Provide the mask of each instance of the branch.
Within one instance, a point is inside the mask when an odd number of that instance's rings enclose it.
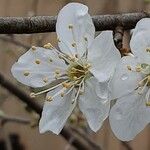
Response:
[[[0,17],[0,34],[25,34],[38,33],[51,32],[55,32],[56,18],[58,17],[52,16],[38,16],[34,17]],[[150,17],[150,13],[143,12],[140,12],[136,13],[128,13],[112,15],[102,15],[94,16],[92,17],[96,30],[96,31],[109,30],[114,30],[117,26],[121,26],[126,30],[133,29],[138,21],[143,18],[148,17]]]
[[[39,114],[41,114],[42,110],[42,106],[35,102],[36,100],[32,98],[31,98],[27,95],[19,88],[11,83],[10,81],[6,80],[2,74],[0,74],[0,85],[6,89],[21,100],[22,101],[24,102],[36,112]],[[64,127],[60,134],[68,141],[72,138],[74,139],[72,143],[72,145],[78,149],[78,150],[82,150],[84,149],[89,150],[93,150],[93,145],[92,145],[83,138],[75,133],[75,132],[72,131],[70,127]],[[96,146],[96,142],[94,147],[98,147],[97,150],[101,150],[101,148],[97,146]],[[94,143],[93,141],[92,143]]]

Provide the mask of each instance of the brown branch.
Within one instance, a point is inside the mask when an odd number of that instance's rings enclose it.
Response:
[[[55,32],[56,17],[54,16],[37,16],[35,17],[0,17],[0,34],[22,34],[27,33],[25,34],[35,33],[54,32]],[[109,30],[114,30],[117,26],[121,26],[126,30],[133,29],[138,21],[143,18],[148,17],[150,17],[150,13],[143,12],[140,12],[136,13],[128,13],[112,15],[102,15],[94,16],[92,17],[96,30],[96,31]]]
[[[26,94],[19,88],[10,82],[11,81],[6,80],[2,74],[0,74],[0,85],[6,89],[11,93],[17,97],[22,101],[24,102],[36,112],[39,114],[41,114],[42,110],[42,106],[40,105],[36,102],[35,102],[36,100],[31,98]],[[72,143],[72,145],[78,149],[78,150],[82,150],[84,149],[89,150],[93,150],[93,145],[92,145],[83,138],[77,134],[73,131],[72,131],[70,127],[64,127],[60,134],[68,141],[72,138],[74,139]],[[100,146],[99,148],[98,146],[97,150],[101,150]],[[92,143],[94,143],[93,141]]]

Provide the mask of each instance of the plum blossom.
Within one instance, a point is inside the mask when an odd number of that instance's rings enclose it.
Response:
[[[127,141],[132,140],[140,131],[144,129],[147,124],[150,123],[150,25],[150,18],[146,18],[139,21],[134,29],[132,37],[130,43],[131,50],[134,56],[129,56],[123,57],[117,67],[113,77],[109,85],[111,92],[112,99],[118,98],[116,103],[111,109],[109,118],[111,127],[114,133],[120,140]]]
[[[41,47],[33,47],[23,55],[19,59],[13,66],[11,70],[14,77],[20,82],[31,87],[46,87],[54,81],[57,84],[37,93],[31,93],[31,96],[36,96],[40,94],[47,93],[46,99],[39,125],[39,129],[42,134],[47,131],[51,131],[56,134],[59,134],[73,110],[77,104],[82,112],[84,114],[91,129],[96,132],[101,126],[103,122],[107,117],[109,113],[110,105],[108,98],[108,82],[114,71],[115,66],[121,57],[119,52],[114,45],[111,31],[107,31],[103,32],[94,39],[95,31],[95,27],[89,14],[87,6],[77,3],[69,3],[61,9],[58,15],[56,26],[56,31],[58,38],[58,42],[59,50],[54,47],[49,43]]]

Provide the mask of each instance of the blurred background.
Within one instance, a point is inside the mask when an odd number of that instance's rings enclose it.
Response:
[[[73,149],[61,136],[57,136],[51,133],[39,134],[37,121],[39,116],[31,110],[23,103],[0,86],[0,114],[4,112],[7,116],[14,117],[19,117],[27,122],[17,123],[10,121],[0,126],[0,150],[5,150],[5,145],[9,142],[13,143],[14,149],[12,150],[69,150]],[[10,70],[12,65],[27,49],[26,47],[34,45],[41,46],[50,41],[53,45],[57,45],[55,33],[43,33],[45,34],[19,35],[0,35],[0,73],[4,75],[8,79],[16,85],[24,90],[28,95],[31,89],[18,83],[11,75]],[[73,1],[69,0],[0,0],[0,16],[26,16],[47,15],[51,16],[56,15],[63,6],[68,3]],[[103,150],[143,150],[150,150],[150,126],[148,126],[132,141],[127,143],[130,147],[127,148],[124,143],[116,139],[111,131],[107,119],[100,131],[96,133],[96,134],[88,130],[87,126],[83,122],[82,125],[76,125],[80,128],[86,128],[87,133],[96,143],[100,144]],[[108,14],[112,14],[126,12],[138,12],[143,10],[148,11],[150,7],[150,0],[81,0],[73,2],[80,2],[87,5],[89,8],[89,12],[91,15]],[[125,41],[124,48],[128,47],[128,37]],[[39,102],[44,103],[44,97],[39,98]]]

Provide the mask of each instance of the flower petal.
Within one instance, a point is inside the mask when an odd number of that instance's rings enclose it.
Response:
[[[79,107],[83,114],[84,114],[91,129],[96,132],[98,130],[99,130],[102,125],[103,122],[108,116],[110,105],[109,100],[108,102],[105,98],[105,103],[103,98],[102,100],[99,96],[98,97],[95,90],[95,85],[97,81],[94,77],[91,78],[86,80],[85,86],[85,90],[83,94],[84,95],[80,95],[79,100]]]
[[[137,35],[133,36],[132,37],[130,43],[131,50],[135,56],[137,56],[142,62],[143,63],[148,63],[149,65],[150,61],[150,52],[146,50],[149,49],[150,51],[150,30],[146,30],[148,31],[142,31],[135,34]]]
[[[46,101],[44,105],[44,106],[41,119],[40,120],[39,127],[40,133],[43,133],[47,131],[51,131],[56,134],[59,134],[64,126],[68,118],[72,112],[76,104],[76,102],[73,103],[73,105],[71,100],[74,98],[75,94],[75,92],[73,91],[66,96],[62,97],[59,95],[56,97],[50,102]],[[59,92],[60,89],[59,88],[55,90],[48,93],[47,96],[51,96],[55,94],[53,93]]]
[[[112,75],[114,71],[115,67],[119,60],[120,60],[121,56],[118,50],[115,46],[113,40],[112,31],[104,31],[98,36],[97,36],[89,49],[88,55],[88,59],[90,62],[92,66],[91,69],[91,71],[95,77],[100,81],[98,82],[103,82],[109,79]]]
[[[145,98],[144,94],[143,96],[139,95],[136,91],[124,97],[120,98],[112,108],[110,112],[110,114],[109,119],[112,131],[113,131],[117,138],[118,138],[123,141],[128,141],[133,139],[140,131],[144,129],[146,125],[150,122],[150,110],[145,104]]]
[[[78,53],[81,57],[82,56],[86,49],[91,43],[93,41],[95,32],[95,28],[93,24],[92,20],[89,14],[88,13],[88,7],[82,4],[78,3],[69,3],[61,9],[58,15],[56,26],[56,32],[60,41],[59,44],[60,49],[65,53],[69,54],[76,54],[77,51]],[[71,45],[75,42],[74,46]]]
[[[36,49],[34,51],[32,48],[20,57],[17,62],[13,65],[11,71],[14,77],[20,82],[26,85],[33,87],[41,87],[46,85],[55,80],[55,72],[56,70],[60,72],[60,74],[64,74],[66,67],[65,62],[58,57],[56,53],[52,50],[45,49],[41,47],[36,47]]]
[[[125,57],[123,57],[118,64],[118,67],[117,65],[116,70],[113,77],[110,81],[109,83],[109,87],[111,94],[111,99],[119,98],[125,95],[130,93],[137,88],[139,81],[142,80],[142,75],[141,73],[129,70],[128,67],[129,65],[131,68],[131,69],[135,70],[135,68],[138,64],[137,59],[135,57],[127,56]]]
[[[150,18],[145,18],[141,19],[141,20],[137,22],[136,26],[133,32],[133,36],[137,34],[136,33],[147,30],[150,30]]]

